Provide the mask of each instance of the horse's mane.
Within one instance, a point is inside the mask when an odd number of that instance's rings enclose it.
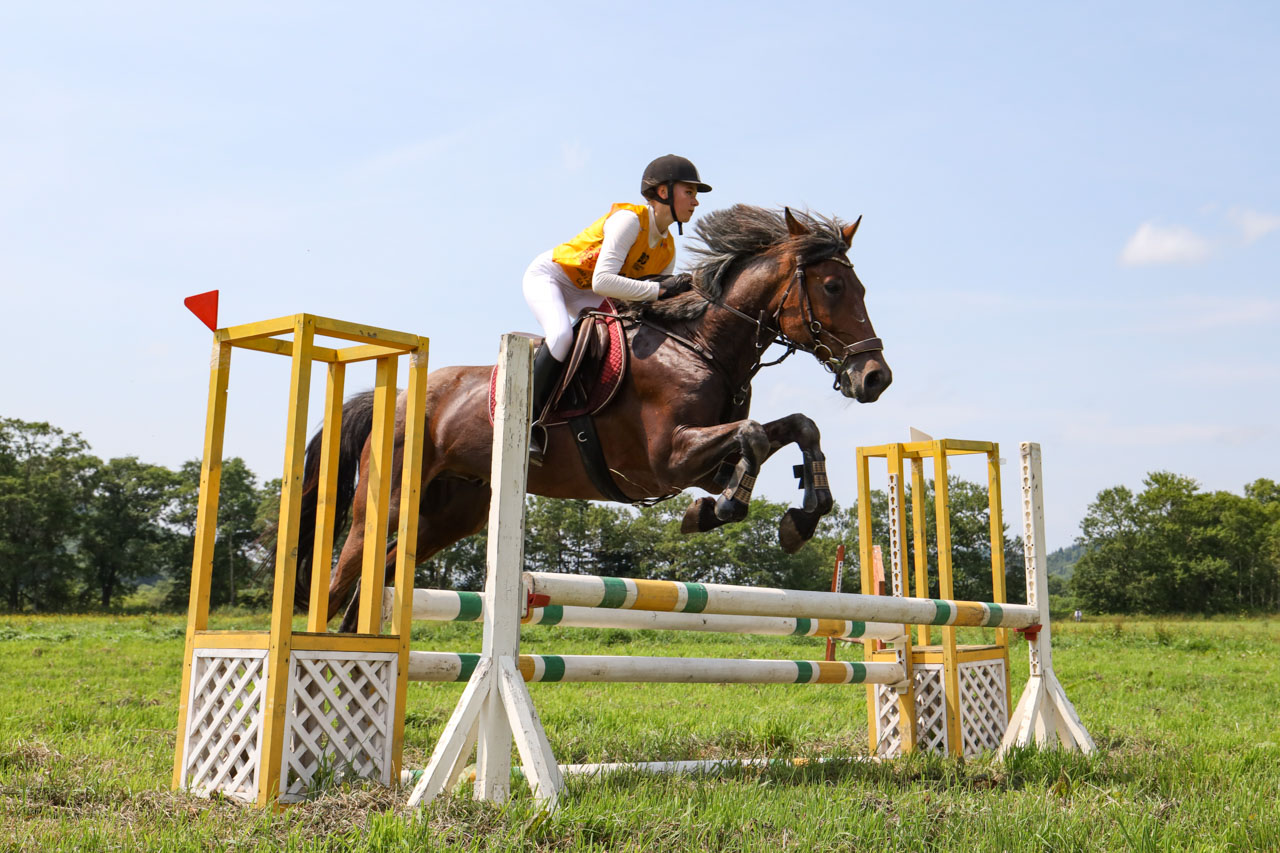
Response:
[[[657,320],[688,320],[702,317],[709,305],[708,300],[719,300],[730,274],[743,264],[767,255],[794,254],[806,263],[845,254],[846,248],[841,231],[843,224],[840,220],[804,212],[792,211],[793,215],[808,228],[808,233],[796,237],[790,234],[782,211],[740,204],[702,216],[694,227],[694,237],[701,242],[690,245],[689,250],[696,257],[689,271],[693,277],[693,287],[699,293],[688,293],[665,300],[647,303],[623,303],[619,312],[627,316],[651,318]]]

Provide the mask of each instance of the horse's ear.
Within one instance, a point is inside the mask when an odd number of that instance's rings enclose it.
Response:
[[[861,221],[862,216],[860,215],[856,221],[851,224],[844,227],[841,231],[845,245],[849,247]]]
[[[809,229],[794,216],[788,207],[784,207],[784,216],[790,235],[795,236],[801,236],[809,233]]]

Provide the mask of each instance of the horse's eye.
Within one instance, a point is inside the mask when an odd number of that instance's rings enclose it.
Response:
[[[843,289],[843,283],[838,279],[834,278],[828,280],[824,283],[823,288],[826,294],[831,296],[835,296],[841,293]]]

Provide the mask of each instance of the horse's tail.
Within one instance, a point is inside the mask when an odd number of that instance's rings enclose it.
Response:
[[[347,399],[343,407],[337,477],[336,511],[333,528],[336,534],[344,529],[355,496],[359,464],[364,446],[372,430],[374,392],[370,390],[355,395]],[[305,612],[309,604],[318,494],[322,431],[317,431],[308,444],[305,456],[295,593],[295,609]]]

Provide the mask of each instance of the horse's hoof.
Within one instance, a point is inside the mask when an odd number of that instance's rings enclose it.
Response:
[[[716,520],[714,499],[707,497],[702,497],[693,501],[687,509],[681,524],[681,533],[688,534],[707,531],[715,528],[720,523]]]
[[[819,516],[812,516],[796,508],[790,508],[784,514],[779,527],[779,539],[782,550],[788,554],[793,554],[799,551],[814,534]]]
[[[748,505],[744,502],[731,497],[727,498],[722,494],[715,501],[714,515],[722,522],[733,522],[745,519],[748,513]]]

